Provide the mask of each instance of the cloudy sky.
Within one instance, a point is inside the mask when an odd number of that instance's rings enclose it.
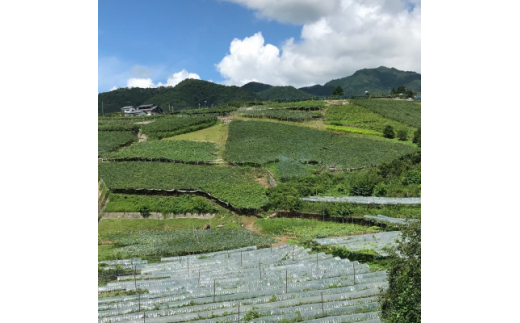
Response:
[[[292,85],[298,87],[324,83],[332,79],[350,75],[358,69],[384,66],[421,73],[421,0],[167,0],[156,1],[132,0],[112,0],[98,2],[98,92],[104,92],[121,87],[141,87],[174,86],[185,78],[201,79],[228,85],[241,85],[253,81],[277,85]]]

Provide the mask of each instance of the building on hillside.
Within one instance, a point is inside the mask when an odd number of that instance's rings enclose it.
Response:
[[[159,107],[152,104],[145,104],[147,105],[142,105],[135,108],[132,106],[128,106],[121,108],[121,110],[124,114],[126,116],[137,116],[148,115],[159,114],[163,113],[163,110]]]

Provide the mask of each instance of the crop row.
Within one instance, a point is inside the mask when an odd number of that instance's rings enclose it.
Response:
[[[216,150],[216,146],[214,143],[206,142],[182,141],[167,141],[159,140],[157,141],[151,141],[136,143],[117,151],[104,154],[104,157],[116,159],[132,159],[136,158],[159,159],[173,160],[190,162],[201,161],[207,162],[215,159]]]
[[[139,125],[134,123],[138,122],[133,118],[129,117],[125,119],[121,118],[100,118],[98,121],[98,131],[132,131],[137,132],[139,129]]]
[[[243,229],[223,229],[197,230],[176,230],[174,234],[167,231],[142,231],[129,233],[125,232],[109,235],[108,239],[115,242],[113,252],[114,256],[119,254],[119,257],[135,257],[158,256],[167,257],[218,251],[254,245],[261,247],[267,247],[275,241],[271,238]]]
[[[136,137],[132,132],[126,131],[98,131],[98,156],[116,149],[119,147],[126,145],[134,141]]]
[[[148,124],[142,125],[141,129],[143,133],[160,132],[169,132],[177,130],[185,127],[214,121],[216,122],[217,118],[212,116],[192,117],[186,117],[170,116],[168,117],[160,118],[153,122]]]
[[[191,189],[204,191],[219,199],[227,202],[238,208],[259,208],[266,204],[267,200],[264,187],[256,182],[253,175],[248,169],[228,167],[154,162],[114,162],[100,164],[98,168],[100,176],[111,190],[160,189],[164,190],[181,189]]]
[[[378,164],[384,161],[390,161],[418,149],[405,145],[376,138],[364,138],[334,134],[334,133],[303,127],[268,122],[250,121],[235,121],[230,124],[229,135],[224,153],[224,159],[232,163],[253,163],[260,164],[287,159],[297,161],[301,163],[311,163],[348,168],[356,168],[369,165]]]
[[[301,122],[309,120],[315,118],[319,118],[322,116],[320,113],[310,112],[297,111],[287,110],[271,110],[260,110],[254,111],[254,110],[242,112],[245,117],[256,118],[266,118],[297,122]]]
[[[417,128],[421,126],[421,105],[417,103],[401,100],[379,99],[352,99],[351,103],[368,109],[382,116],[402,123],[409,126]]]

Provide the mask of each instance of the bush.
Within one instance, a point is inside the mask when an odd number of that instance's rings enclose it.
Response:
[[[418,147],[421,147],[421,129],[420,127],[414,132],[413,143],[414,143],[418,145]]]
[[[148,218],[150,215],[150,211],[148,207],[147,206],[144,206],[140,207],[139,211],[142,217],[144,218]]]
[[[395,138],[395,133],[392,126],[388,125],[384,128],[383,132],[383,136],[386,138],[392,139]]]
[[[398,139],[402,141],[406,141],[407,139],[407,131],[405,129],[401,129],[397,131],[397,135]]]

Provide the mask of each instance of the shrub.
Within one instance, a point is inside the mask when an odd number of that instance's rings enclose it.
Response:
[[[421,129],[420,127],[414,132],[413,143],[414,143],[418,145],[418,147],[421,147]]]
[[[401,129],[397,131],[397,135],[398,139],[402,141],[406,141],[407,139],[407,131],[405,129]]]
[[[146,206],[141,206],[139,210],[140,213],[143,218],[148,218],[150,215],[150,211],[148,207]]]
[[[395,133],[392,126],[388,125],[384,128],[383,132],[383,136],[386,138],[392,139],[395,138]]]

